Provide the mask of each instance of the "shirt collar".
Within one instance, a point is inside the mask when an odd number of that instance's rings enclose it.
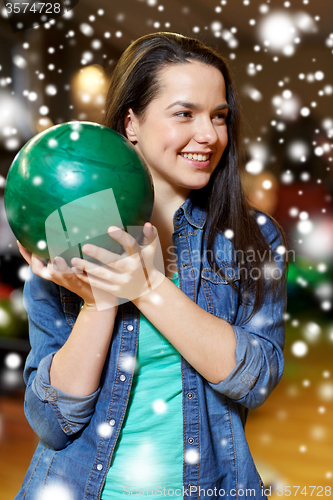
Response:
[[[207,218],[207,214],[205,210],[201,207],[193,202],[190,196],[179,208],[175,213],[174,218],[181,216],[183,212],[187,220],[191,225],[199,229],[203,229]]]

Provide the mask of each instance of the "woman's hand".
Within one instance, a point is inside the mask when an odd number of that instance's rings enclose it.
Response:
[[[83,259],[73,258],[71,262],[75,268],[86,272],[75,275],[80,281],[124,299],[133,300],[145,294],[154,289],[161,284],[165,277],[163,260],[156,229],[149,223],[145,223],[143,230],[143,237],[142,246],[130,235],[124,231],[118,228],[113,226],[108,229],[108,234],[122,245],[125,251],[121,256],[104,249],[91,244],[85,244],[82,248],[82,252],[100,261],[103,265],[101,266],[94,264]]]
[[[44,279],[52,281],[58,285],[62,286],[80,296],[84,301],[86,307],[96,310],[100,310],[118,306],[118,301],[116,297],[110,293],[102,292],[100,289],[96,290],[92,287],[88,280],[83,280],[78,278],[78,270],[69,267],[64,259],[60,257],[55,257],[53,265],[50,260],[46,266],[38,256],[30,252],[17,241],[20,252],[22,256],[31,267],[33,272]]]

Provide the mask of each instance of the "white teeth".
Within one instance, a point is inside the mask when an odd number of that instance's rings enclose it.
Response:
[[[189,159],[193,159],[197,161],[207,161],[209,158],[209,154],[205,155],[199,154],[185,153],[181,153],[181,157],[182,156]]]

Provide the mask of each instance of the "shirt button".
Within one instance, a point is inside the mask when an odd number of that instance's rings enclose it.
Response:
[[[193,393],[191,392],[190,391],[187,395],[188,399],[192,399],[193,397]]]
[[[98,464],[97,466],[97,470],[101,471],[103,469],[103,465],[102,464]]]
[[[178,238],[181,238],[182,237],[182,233],[179,233],[178,236]]]
[[[127,328],[128,331],[133,331],[134,328],[133,325],[128,325]]]
[[[188,441],[189,444],[193,444],[194,443],[194,439],[193,438],[189,438]]]
[[[119,377],[122,382],[126,380],[126,376],[123,374],[121,374],[120,377]]]
[[[181,216],[179,214],[176,218],[177,221],[180,221],[181,220]]]
[[[188,263],[183,263],[182,266],[184,268],[186,268],[188,265]]]
[[[116,422],[114,419],[112,419],[109,421],[109,425],[111,426],[115,426]]]

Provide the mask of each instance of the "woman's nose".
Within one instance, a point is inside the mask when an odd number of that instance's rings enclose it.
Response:
[[[210,119],[204,119],[199,121],[196,125],[196,130],[194,138],[198,143],[203,143],[214,144],[217,140],[218,136],[214,126]]]

